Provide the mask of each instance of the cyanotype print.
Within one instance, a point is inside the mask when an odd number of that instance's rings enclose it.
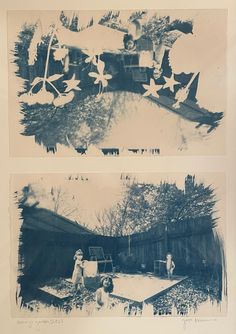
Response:
[[[67,11],[9,12],[8,19],[10,63],[11,72],[10,83],[10,106],[12,141],[12,154],[34,156],[43,152],[46,157],[48,152],[60,155],[132,156],[186,154],[224,154],[224,127],[223,123],[226,105],[226,10],[176,10],[134,11]],[[24,148],[23,136],[31,137],[33,141],[24,141],[30,147]],[[23,146],[16,149],[18,138]]]
[[[141,316],[225,316],[227,297],[227,282],[224,250],[225,228],[225,190],[223,174],[199,174],[193,175],[177,174],[140,174],[101,174],[93,173],[73,175],[16,175],[12,177],[11,190],[15,197],[11,212],[12,232],[12,268],[17,268],[12,274],[12,306],[15,316]]]

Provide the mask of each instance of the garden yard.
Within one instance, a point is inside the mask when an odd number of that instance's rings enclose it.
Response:
[[[203,276],[194,276],[188,278],[161,295],[157,297],[148,303],[142,303],[124,300],[115,297],[111,297],[111,304],[110,309],[105,312],[97,311],[95,307],[95,291],[84,288],[75,294],[71,284],[68,280],[61,278],[55,279],[48,282],[48,292],[51,288],[51,293],[56,293],[62,296],[67,296],[67,298],[62,298],[60,305],[51,305],[43,299],[33,300],[27,303],[27,307],[29,311],[41,313],[41,311],[63,312],[70,316],[102,316],[105,314],[115,316],[189,316],[198,315],[199,310],[204,304],[211,303],[211,306],[216,305],[216,311],[219,306],[219,296],[220,288],[216,281]]]
[[[17,305],[27,312],[32,311],[34,316],[41,316],[44,311],[46,316],[116,316],[186,316],[193,315],[214,316],[223,314],[227,289],[223,244],[217,233],[217,219],[213,216],[216,200],[214,189],[202,183],[196,183],[195,176],[187,175],[184,180],[184,189],[179,188],[175,183],[161,182],[157,184],[151,183],[131,182],[119,175],[124,195],[118,203],[94,216],[95,224],[92,230],[51,210],[26,205],[30,187],[25,187],[21,201],[23,222],[20,237],[21,244],[19,252],[20,257],[17,296]],[[110,294],[108,308],[96,303],[95,293],[101,284],[102,273],[109,271],[114,285],[110,291],[104,291]],[[82,273],[86,287],[75,293],[76,283],[70,279],[79,267]],[[54,202],[54,195],[58,192],[52,187],[48,198]],[[70,176],[66,182],[73,182]],[[98,311],[97,306],[104,309]]]

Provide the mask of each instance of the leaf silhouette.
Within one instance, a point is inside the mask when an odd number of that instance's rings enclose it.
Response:
[[[28,64],[30,65],[34,65],[37,59],[37,51],[38,46],[42,43],[42,34],[40,22],[38,21],[36,26],[35,29],[34,34],[31,40],[28,50]]]
[[[94,72],[91,72],[87,74],[91,77],[97,78],[98,77],[98,73]]]
[[[43,79],[42,77],[36,77],[31,84],[31,86],[34,86],[40,82],[44,80]]]
[[[51,82],[55,81],[59,79],[64,75],[62,74],[55,74],[47,78],[47,81]]]

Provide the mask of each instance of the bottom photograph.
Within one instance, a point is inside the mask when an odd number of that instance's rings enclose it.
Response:
[[[225,316],[227,309],[227,273],[225,253],[226,243],[226,200],[225,175],[220,173],[80,173],[78,174],[22,174],[12,175],[10,184],[11,248],[11,295],[12,315],[16,317],[68,317],[77,316],[86,317],[101,316],[150,317]]]

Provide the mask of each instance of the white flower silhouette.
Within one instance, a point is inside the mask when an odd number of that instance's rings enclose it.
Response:
[[[163,86],[164,85],[160,85],[156,84],[153,78],[151,78],[150,81],[149,85],[143,84],[143,86],[146,91],[143,95],[144,96],[149,96],[151,95],[155,97],[159,98],[159,94],[156,92],[159,91]]]
[[[89,62],[93,63],[96,67],[97,63],[97,59],[96,57],[101,55],[104,52],[101,50],[83,50],[84,53],[88,56],[85,60],[85,63],[91,63]]]
[[[174,92],[174,86],[176,85],[180,85],[182,84],[174,79],[174,74],[172,74],[171,77],[165,77],[164,75],[165,83],[163,87],[164,89],[169,88],[171,92]]]
[[[104,74],[105,63],[103,61],[99,60],[98,59],[97,67],[98,73],[94,72],[90,72],[88,75],[91,77],[96,78],[94,84],[98,84],[101,83],[102,87],[107,87],[108,83],[108,80],[112,79],[112,75],[108,74]]]
[[[187,100],[189,94],[190,88],[192,84],[195,79],[199,74],[199,72],[194,74],[193,74],[187,85],[185,87],[181,88],[176,92],[175,97],[176,101],[174,105],[173,103],[173,107],[177,109],[180,108],[180,103],[182,103],[186,100]]]
[[[42,104],[50,104],[53,102],[54,98],[54,94],[50,92],[43,88],[41,88],[37,93],[33,94],[31,90],[27,93],[22,94],[19,99],[20,102],[26,103],[29,105],[33,105],[37,103]]]
[[[190,91],[186,88],[182,88],[178,90],[175,96],[176,100],[176,101],[173,105],[174,108],[179,109],[180,107],[180,103],[182,103],[187,99],[189,92]]]
[[[75,74],[73,74],[72,78],[69,80],[64,80],[63,83],[65,83],[67,87],[66,86],[65,92],[68,92],[74,89],[75,90],[81,91],[79,90],[81,90],[79,86],[78,88],[78,86],[80,82],[80,80],[76,80],[75,78]]]
[[[53,54],[54,60],[57,61],[61,61],[68,55],[69,51],[66,47],[60,47],[56,49],[55,50]]]

